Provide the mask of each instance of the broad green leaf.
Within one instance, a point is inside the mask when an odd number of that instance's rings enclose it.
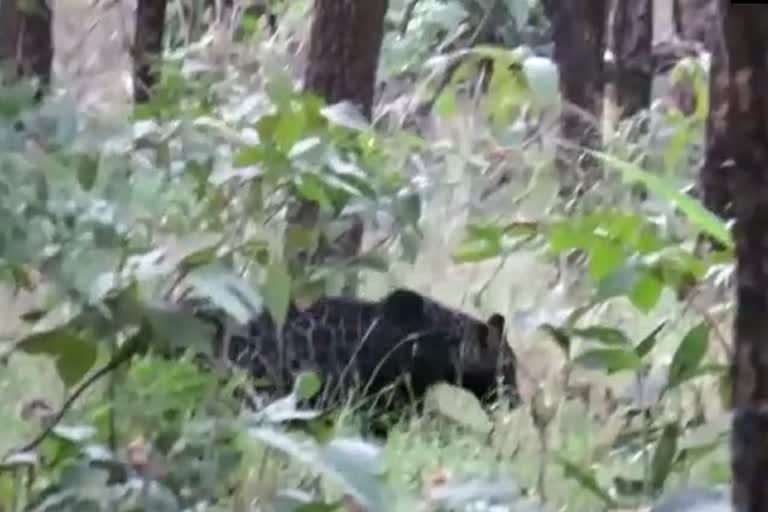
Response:
[[[282,151],[288,151],[300,139],[306,128],[306,115],[303,108],[302,108],[294,102],[289,102],[289,108],[280,111],[277,123],[271,140],[275,142]]]
[[[637,280],[639,272],[635,264],[628,262],[604,277],[597,284],[596,300],[601,301],[605,301],[615,297],[624,296],[628,295],[632,291]]]
[[[730,249],[734,247],[731,235],[725,223],[713,213],[707,209],[698,201],[672,187],[661,178],[644,170],[632,163],[624,161],[606,153],[586,150],[595,157],[605,162],[609,168],[616,168],[629,182],[641,182],[652,192],[664,198],[684,213],[689,222]]]
[[[626,370],[639,370],[642,366],[642,361],[633,350],[622,349],[618,348],[602,348],[587,350],[575,358],[574,362],[590,369],[604,369],[608,374]]]
[[[280,261],[275,261],[269,265],[266,271],[266,277],[262,288],[265,304],[275,322],[278,326],[282,326],[285,321],[290,304],[291,296],[292,279],[285,264]]]
[[[389,510],[390,496],[380,477],[382,473],[380,454],[380,449],[373,445],[357,440],[338,438],[320,446],[307,441],[300,441],[282,432],[268,428],[261,427],[249,429],[251,437],[287,455],[292,459],[309,467],[324,476],[332,479],[341,486],[344,491],[350,494],[361,503],[365,510],[373,512],[383,512]]]
[[[437,383],[429,389],[425,398],[425,408],[432,410],[462,425],[482,433],[488,433],[493,426],[490,419],[475,396],[465,389],[445,383]]]
[[[428,490],[428,499],[430,504],[438,510],[473,510],[477,503],[487,503],[491,502],[496,506],[500,507],[504,504],[514,504],[520,501],[522,496],[518,487],[508,480],[492,481],[475,480],[466,481],[450,481],[432,488]],[[514,505],[511,509],[501,508],[505,510],[518,510]]]
[[[500,256],[502,247],[500,240],[490,240],[486,238],[478,238],[471,240],[465,241],[453,252],[452,257],[453,261],[457,263],[465,263],[482,261]]]
[[[668,370],[668,387],[673,388],[680,385],[685,381],[694,376],[707,352],[709,340],[709,327],[704,321],[691,329],[684,337],[674,354]]]
[[[438,97],[435,102],[434,109],[437,114],[444,118],[448,119],[453,117],[457,111],[455,93],[451,90],[445,89]]]
[[[20,342],[17,348],[31,354],[45,354],[50,356],[54,359],[57,373],[67,387],[71,387],[81,380],[96,363],[98,352],[97,344],[92,340],[87,340],[66,328],[62,328],[43,333],[31,335]]]
[[[650,312],[658,303],[663,289],[663,283],[656,278],[653,274],[647,271],[643,271],[638,274],[633,287],[629,295],[629,299],[636,308],[646,313]]]
[[[89,425],[77,425],[69,426],[59,424],[52,430],[52,434],[60,439],[76,444],[80,444],[93,438],[97,432],[95,428]]]
[[[591,244],[588,249],[589,257],[589,269],[590,275],[594,280],[598,281],[610,273],[615,271],[625,260],[626,256],[620,245],[607,238],[593,235]]]
[[[212,343],[215,333],[215,326],[196,317],[189,313],[166,307],[158,307],[148,306],[144,313],[146,321],[150,325],[156,348],[161,348],[161,352],[172,351],[176,349],[193,349],[196,353],[205,354],[210,354],[212,350]]]
[[[322,384],[320,377],[316,372],[306,371],[299,374],[295,379],[293,392],[298,398],[306,400],[311,398],[317,394],[321,390]]]
[[[526,58],[523,62],[523,72],[525,76],[532,94],[539,106],[549,106],[557,104],[560,96],[559,81],[559,73],[557,65],[551,60],[545,57],[533,56]],[[522,1],[517,3],[528,3]]]
[[[0,462],[0,471],[6,471],[10,470],[13,471],[23,467],[34,467],[38,464],[39,460],[38,454],[35,452],[22,452],[16,453],[4,457]]]
[[[188,274],[184,282],[191,285],[196,295],[209,299],[212,303],[221,308],[243,325],[262,311],[262,298],[245,280],[233,273],[219,266],[209,265],[204,267],[198,267]]]
[[[77,156],[77,178],[80,185],[84,190],[89,191],[92,189],[97,179],[99,167],[99,161],[91,155],[84,153]]]
[[[662,490],[670,472],[677,453],[677,445],[679,434],[679,426],[675,423],[669,423],[664,428],[656,446],[651,465],[651,485],[654,492],[657,493]]]
[[[595,340],[608,345],[629,345],[630,341],[626,334],[620,329],[597,325],[584,328],[572,329],[571,332],[580,337]]]

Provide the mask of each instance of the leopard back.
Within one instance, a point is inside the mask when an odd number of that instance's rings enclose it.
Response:
[[[388,388],[398,388],[407,383],[409,395],[416,398],[424,394],[429,386],[442,380],[464,386],[483,399],[493,392],[499,379],[515,390],[514,355],[502,334],[503,323],[483,322],[409,290],[396,290],[378,301],[330,297],[319,299],[304,310],[291,309],[281,329],[277,327],[269,314],[264,312],[248,324],[247,332],[231,336],[228,352],[229,358],[237,365],[248,369],[264,390],[280,394],[289,391],[294,377],[301,371],[312,370],[319,373],[323,381],[322,402],[336,401],[354,390],[366,395]]]

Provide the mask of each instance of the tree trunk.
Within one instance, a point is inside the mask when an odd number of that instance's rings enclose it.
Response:
[[[731,436],[734,510],[740,512],[755,512],[768,510],[768,390],[768,229],[768,117],[768,38],[768,10],[759,5],[736,5],[727,0],[720,0],[719,5],[726,60],[720,64],[710,78],[722,94],[710,110],[711,135],[721,142],[722,156],[733,163],[729,168],[720,167],[720,183],[727,186],[733,201],[734,227],[737,267],[737,307],[735,323],[735,347],[731,370],[734,412]]]
[[[304,78],[304,90],[320,95],[329,104],[345,101],[349,101],[357,105],[364,116],[370,120],[376,81],[376,73],[384,32],[384,20],[389,0],[315,0],[313,20],[310,33],[307,66]],[[355,216],[350,221],[350,228],[336,240],[330,241],[321,236],[316,250],[310,255],[301,253],[289,256],[305,263],[318,263],[332,259],[349,261],[359,253],[363,234],[362,220]],[[296,227],[303,230],[318,228],[319,207],[315,202],[303,201],[293,207],[289,213],[289,229]],[[349,295],[354,294],[354,284],[350,282],[342,293]]]
[[[607,8],[607,0],[544,0],[543,5],[553,27],[554,41],[554,57],[559,67],[561,92],[564,104],[560,122],[561,136],[568,144],[594,149],[601,145],[600,126],[602,121],[603,103],[605,31]],[[556,158],[561,180],[560,192],[563,197],[569,197],[580,188],[579,183],[583,180],[588,188],[600,176],[600,167],[594,159],[567,147],[560,147]]]
[[[676,33],[683,40],[699,42],[709,49],[718,39],[717,0],[673,0],[673,20]]]
[[[0,5],[0,61],[3,61],[6,77],[12,79],[37,77],[45,89],[50,82],[53,51],[51,28],[52,24],[52,13],[44,0],[25,1],[22,4],[21,0],[1,0]]]
[[[727,171],[732,166],[729,162],[731,150],[728,146],[731,142],[723,126],[725,113],[729,108],[729,83],[726,49],[724,44],[714,44],[710,67],[709,94],[709,113],[706,123],[706,136],[705,159],[699,175],[699,184],[704,205],[711,211],[726,220],[732,216],[731,194],[728,189]]]
[[[139,103],[144,103],[149,100],[152,89],[160,79],[160,67],[162,59],[166,8],[167,0],[137,0],[136,19],[133,50],[133,74],[134,102]]]
[[[612,46],[615,62],[615,89],[616,103],[621,112],[621,117],[630,117],[637,112],[649,107],[651,99],[651,90],[653,75],[652,43],[653,39],[653,0],[641,0],[625,1],[619,0],[615,2],[612,27]]]

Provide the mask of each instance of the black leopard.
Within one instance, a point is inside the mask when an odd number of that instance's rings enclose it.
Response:
[[[390,405],[421,399],[430,385],[442,381],[464,387],[483,401],[496,400],[498,390],[506,390],[505,396],[517,401],[516,359],[504,335],[504,317],[495,313],[485,322],[450,308],[411,290],[397,289],[379,301],[342,298],[321,298],[302,311],[292,304],[280,331],[268,313],[264,311],[239,332],[230,333],[219,348],[225,347],[227,358],[250,373],[262,391],[278,396],[290,390],[295,376],[303,370],[313,370],[321,376],[324,386],[318,397],[323,405],[348,398],[353,391],[360,397],[383,397]]]

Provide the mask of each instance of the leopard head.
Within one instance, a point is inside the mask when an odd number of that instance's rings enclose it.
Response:
[[[485,321],[479,320],[470,315],[450,308],[409,290],[397,289],[383,300],[383,316],[390,322],[396,323],[413,332],[419,331],[431,334],[427,339],[440,341],[440,346],[429,348],[433,353],[422,356],[428,365],[432,360],[434,365],[450,364],[451,368],[444,373],[454,383],[467,389],[480,398],[491,400],[507,397],[516,405],[519,399],[516,372],[516,356],[505,335],[505,319],[500,313],[494,313]],[[502,396],[497,395],[499,390],[506,391]]]

